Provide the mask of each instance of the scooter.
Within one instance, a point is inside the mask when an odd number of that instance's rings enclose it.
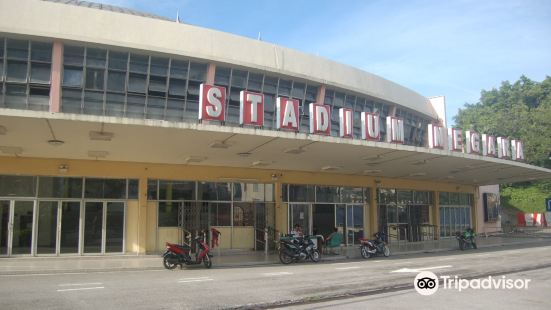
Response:
[[[179,245],[166,242],[166,251],[163,255],[163,264],[165,268],[170,270],[176,268],[179,264],[181,269],[185,265],[195,265],[203,263],[206,268],[211,268],[212,264],[211,258],[212,256],[209,251],[209,248],[206,242],[204,242],[203,238],[199,236],[194,239],[197,247],[197,251],[193,260],[190,255],[192,248],[187,244]]]
[[[477,245],[475,240],[475,236],[476,236],[473,230],[469,228],[464,233],[458,232],[456,232],[456,238],[458,242],[460,250],[464,250],[470,248],[477,249]]]
[[[366,259],[379,254],[383,254],[386,258],[390,256],[390,249],[386,243],[383,238],[385,234],[381,232],[374,233],[375,239],[373,240],[366,239],[360,238],[361,245],[360,246],[360,252],[362,257]]]

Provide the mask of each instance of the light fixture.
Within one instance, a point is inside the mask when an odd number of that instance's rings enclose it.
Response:
[[[0,126],[0,135],[4,135],[8,132],[7,131],[6,127],[2,126]]]
[[[60,164],[58,167],[59,174],[60,173],[67,173],[69,169],[69,166],[66,164]]]
[[[333,166],[327,165],[329,166],[324,166],[320,169],[323,171],[333,171],[341,169],[339,168],[341,167]]]
[[[210,144],[209,143],[209,147],[213,148],[222,149],[226,149],[230,147],[231,146],[223,141],[215,141]]]
[[[284,150],[284,153],[296,155],[300,154],[306,151],[301,147],[297,147],[299,148],[291,148]]]
[[[278,179],[280,178],[284,175],[281,173],[273,173],[271,175],[271,179],[274,181],[280,180]]]
[[[109,153],[110,152],[104,151],[88,151],[88,156],[94,158],[105,158]]]
[[[23,151],[24,150],[20,147],[8,146],[0,146],[0,152],[10,155],[20,155]]]
[[[98,131],[91,131],[90,130],[89,135],[90,140],[101,141],[111,141],[113,138],[114,137],[114,133],[110,132]]]
[[[60,146],[64,144],[65,142],[61,140],[56,139],[52,139],[47,141],[48,143],[49,144],[53,146]]]
[[[185,158],[184,161],[186,164],[193,163],[198,163],[203,161],[207,159],[207,157],[203,156],[189,156]]]

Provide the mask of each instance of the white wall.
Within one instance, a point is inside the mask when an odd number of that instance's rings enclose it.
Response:
[[[499,185],[489,185],[487,186],[479,186],[478,201],[476,206],[477,218],[477,233],[481,234],[482,233],[492,233],[501,230],[501,213],[496,222],[492,222],[484,223],[484,208],[483,193],[492,193],[497,195],[499,200]]]

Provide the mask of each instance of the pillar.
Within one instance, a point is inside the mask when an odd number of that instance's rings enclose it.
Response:
[[[63,52],[63,44],[57,40],[53,42],[52,53],[51,78],[50,76],[50,91],[49,112],[60,112],[61,98],[61,78],[62,74]]]
[[[436,226],[435,229],[435,239],[439,239],[440,233],[440,217],[439,210],[440,212],[439,205],[440,207],[439,196],[439,192],[435,191],[432,192],[433,198],[433,204],[432,209],[431,224]]]

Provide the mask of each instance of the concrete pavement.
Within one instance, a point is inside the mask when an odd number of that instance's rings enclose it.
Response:
[[[20,257],[0,258],[0,275],[5,274],[57,273],[128,270],[158,270],[163,269],[160,255],[112,255],[108,256],[74,256],[52,257]],[[272,252],[267,255],[263,252],[243,251],[220,252],[215,249],[212,253],[214,254],[213,263],[214,268],[227,267],[238,267],[280,264],[277,253]],[[426,253],[457,250],[457,242],[453,239],[445,239],[431,242],[391,244],[392,255],[409,255],[419,253]],[[477,240],[479,248],[483,248],[532,243],[545,245],[551,243],[551,235],[528,236],[521,234],[504,235],[487,237],[480,236]],[[358,246],[342,247],[339,255],[322,255],[322,261],[337,261],[349,259],[360,259]]]

